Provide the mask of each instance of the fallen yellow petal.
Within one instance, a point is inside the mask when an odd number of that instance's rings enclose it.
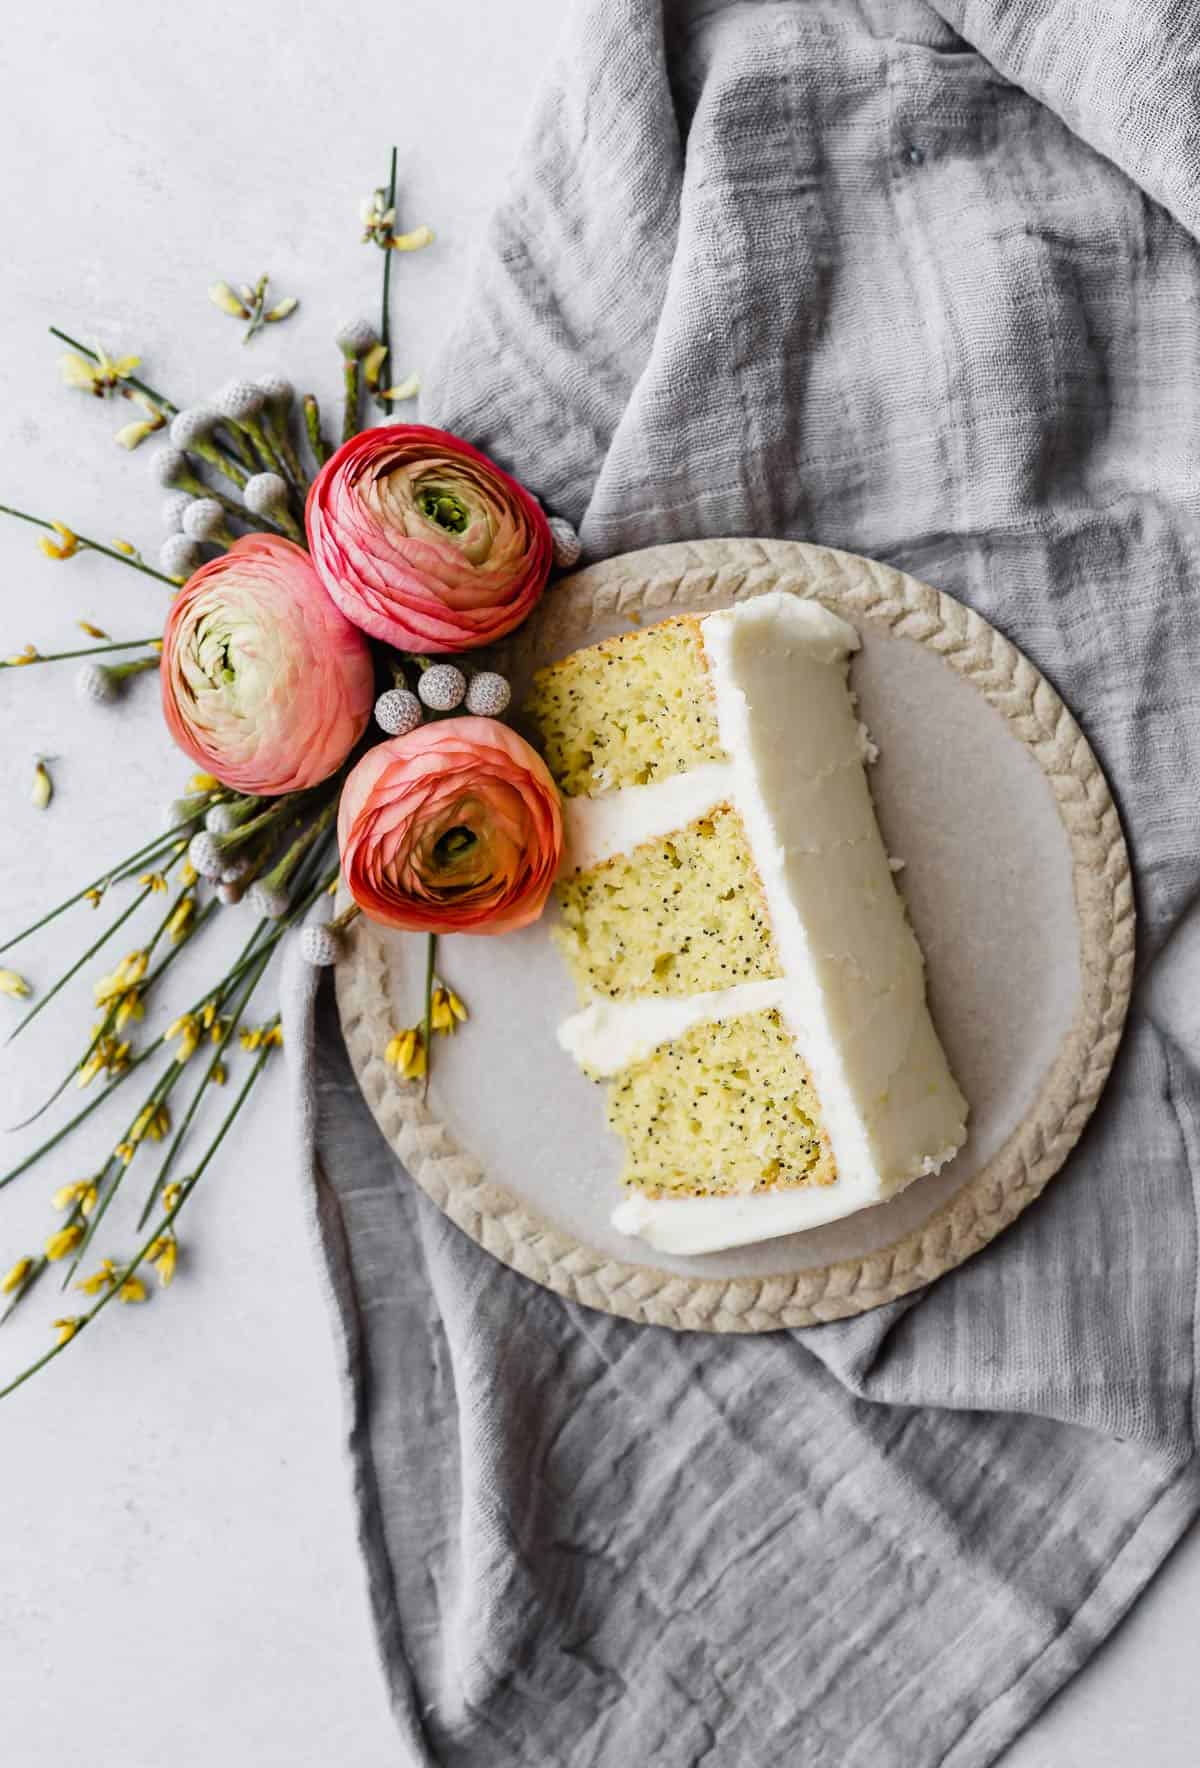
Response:
[[[45,1246],[45,1255],[50,1262],[56,1262],[69,1255],[83,1238],[83,1228],[77,1224],[70,1224],[48,1237]]]
[[[102,629],[86,620],[78,620],[77,625],[86,635],[98,640],[106,640],[111,636]]]
[[[22,1287],[32,1268],[33,1260],[29,1257],[22,1257],[14,1263],[0,1281],[0,1293],[11,1294]]]
[[[26,979],[18,973],[10,969],[0,969],[0,994],[18,998],[27,997],[31,991],[30,985]]]
[[[53,785],[47,768],[44,762],[39,760],[35,765],[33,783],[30,795],[30,799],[35,808],[44,809],[48,807],[53,795]]]

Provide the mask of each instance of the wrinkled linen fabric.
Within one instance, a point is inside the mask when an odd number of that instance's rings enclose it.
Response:
[[[1200,13],[1176,1],[777,0],[763,4],[594,0],[578,9],[422,414],[484,448],[580,526],[590,558],[699,534],[817,539],[886,560],[964,599],[1020,644],[1066,696],[1108,771],[1134,856],[1149,1003],[1192,999],[1178,969],[1196,939],[1167,943],[1198,886],[1200,508]],[[343,1339],[356,1502],[382,1658],[407,1761],[463,1768],[763,1768],[983,1768],[1115,1626],[1195,1514],[1196,1159],[1200,1044],[1139,996],[1110,1086],[1075,1155],[1041,1200],[982,1254],[914,1299],[814,1330],[727,1339],[638,1327],[568,1304],[501,1266],[447,1222],[399,1169],[358,1099],[329,998],[294,968],[288,1011],[315,1212]]]

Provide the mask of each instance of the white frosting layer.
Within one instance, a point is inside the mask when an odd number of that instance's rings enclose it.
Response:
[[[608,1077],[649,1055],[659,1045],[676,1040],[697,1024],[720,1021],[781,1006],[787,984],[782,978],[744,983],[729,989],[681,997],[648,997],[622,1002],[598,1001],[567,1019],[558,1029],[558,1043],[595,1077]]]
[[[847,687],[849,658],[860,642],[852,626],[815,602],[778,591],[706,618],[701,627],[714,690],[721,742],[731,762],[576,804],[572,867],[580,869],[680,827],[720,801],[733,802],[742,820],[767,904],[783,978],[697,996],[595,1004],[565,1023],[559,1039],[592,1073],[613,1074],[698,1023],[771,1008],[778,1009],[813,1077],[839,1174],[833,1185],[710,1198],[627,1198],[613,1215],[614,1226],[668,1252],[702,1253],[814,1227],[881,1201],[954,1156],[965,1135],[966,1106],[948,1067],[926,1006],[923,961],[893,882],[863,767],[876,754]]]
[[[733,769],[728,763],[706,763],[696,768],[647,785],[630,787],[594,797],[564,799],[564,850],[559,875],[566,876],[591,868],[646,841],[660,838],[683,827],[728,799],[733,785]]]

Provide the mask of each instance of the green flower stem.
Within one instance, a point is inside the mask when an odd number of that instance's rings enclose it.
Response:
[[[316,397],[310,393],[304,396],[303,405],[306,432],[310,448],[318,470],[330,459],[331,450],[320,430],[320,409]]]
[[[423,1036],[425,1059],[425,1069],[423,1097],[427,1099],[432,1067],[432,1002],[437,941],[437,934],[432,932],[428,934],[425,985],[425,1003],[423,1023]]]
[[[271,953],[269,949],[261,957],[252,973],[232,1015],[224,1026],[214,1047],[212,1056],[204,1075],[194,1093],[155,1177],[137,1223],[138,1231],[142,1229],[157,1201],[173,1167],[181,1145],[201,1103],[206,1096],[216,1070],[229,1043],[240,1025],[252,995],[270,963]]]
[[[290,436],[288,424],[288,410],[276,410],[268,405],[264,410],[262,420],[264,430],[283,465],[284,471],[283,475],[295,493],[302,499],[307,488],[308,480]]]
[[[73,1337],[58,1343],[31,1364],[0,1390],[0,1398],[6,1397],[58,1356],[97,1316],[117,1295],[121,1286],[147,1258],[151,1248],[172,1226],[217,1152],[260,1075],[273,1047],[264,1046],[212,1142],[193,1174],[182,1182],[180,1195],[117,1276],[116,1280],[80,1319]]]
[[[189,443],[186,452],[197,456],[215,470],[220,472],[239,489],[243,489],[250,475],[246,468],[219,448],[216,443],[201,437]]]
[[[215,500],[227,514],[247,524],[256,525],[259,521],[241,503],[208,484],[194,472],[188,469],[179,474],[172,482],[173,487],[187,492],[194,497]]]
[[[168,417],[175,416],[179,408],[163,395],[135,376],[130,375],[122,377],[123,382],[139,390],[156,403]],[[98,362],[99,358],[95,351],[70,336],[52,324],[48,329],[49,333],[91,361]]]
[[[297,835],[273,868],[261,881],[270,889],[286,889],[303,856],[319,838],[327,832],[336,815],[338,802],[335,798],[329,802],[303,831]]]
[[[102,1192],[96,1207],[86,1222],[84,1233],[66,1269],[61,1287],[65,1290],[82,1262],[111,1203],[132,1165],[112,1152],[97,1178]],[[129,1142],[138,1119],[147,1111],[156,1111],[165,1104],[183,1072],[182,1065],[172,1061],[159,1077],[130,1122],[129,1130],[118,1141]],[[148,1129],[134,1146],[141,1147],[149,1133]]]
[[[386,352],[379,370],[385,386],[390,385],[389,371],[391,358],[390,341],[390,280],[393,254],[389,248],[383,250],[383,269],[380,332],[380,340]],[[392,146],[386,208],[394,209],[396,198],[397,148]],[[386,414],[391,412],[392,402],[382,392],[377,401]]]
[[[223,433],[228,439],[228,448],[251,476],[259,470],[256,458],[248,440],[234,421],[223,418],[220,427]]]
[[[146,886],[85,952],[28,1011],[5,1040],[6,1045],[11,1043],[39,1014],[61,990],[131,916],[152,893],[150,886]]]
[[[72,530],[81,549],[93,551],[136,570],[174,589],[176,585],[173,579],[141,561],[95,541]],[[10,506],[0,505],[0,513],[49,531],[54,531],[54,523]]]
[[[360,369],[357,357],[347,356],[344,360],[344,397],[342,439],[343,443],[351,439],[358,433],[360,426],[359,416],[360,404]]]
[[[160,1053],[160,1046],[156,1043],[133,1057],[129,1064],[91,1099],[85,1107],[17,1165],[0,1176],[0,1189],[12,1182],[50,1152],[90,1115],[106,1102],[111,1093],[153,1056]]]
[[[161,642],[160,635],[136,641],[120,641],[100,644],[58,653],[40,654],[21,663],[7,662],[0,659],[0,668],[25,668],[45,663],[89,657],[106,653],[140,648]],[[157,665],[157,656],[153,661]],[[148,663],[140,666],[146,667]]]
[[[0,945],[0,954],[7,951],[46,925],[87,896],[90,890],[105,890],[109,885],[146,863],[147,856],[164,852],[176,837],[186,833],[194,819],[190,818],[155,837],[131,855],[121,860],[19,933]]]

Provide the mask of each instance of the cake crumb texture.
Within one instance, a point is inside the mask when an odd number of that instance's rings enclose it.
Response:
[[[625,1144],[624,1184],[650,1197],[735,1195],[833,1183],[837,1175],[810,1076],[777,1012],[769,1011],[698,1026],[628,1068],[608,1092],[608,1119]]]
[[[700,764],[725,759],[718,732],[714,696],[704,655],[700,621],[692,617],[679,617],[604,641],[537,672],[525,705],[547,765],[565,796],[592,795],[666,778]]]
[[[781,973],[764,900],[739,815],[725,804],[666,838],[649,843],[555,886],[561,915],[553,935],[565,957],[583,999],[690,994],[728,988],[751,979],[776,977]]]

